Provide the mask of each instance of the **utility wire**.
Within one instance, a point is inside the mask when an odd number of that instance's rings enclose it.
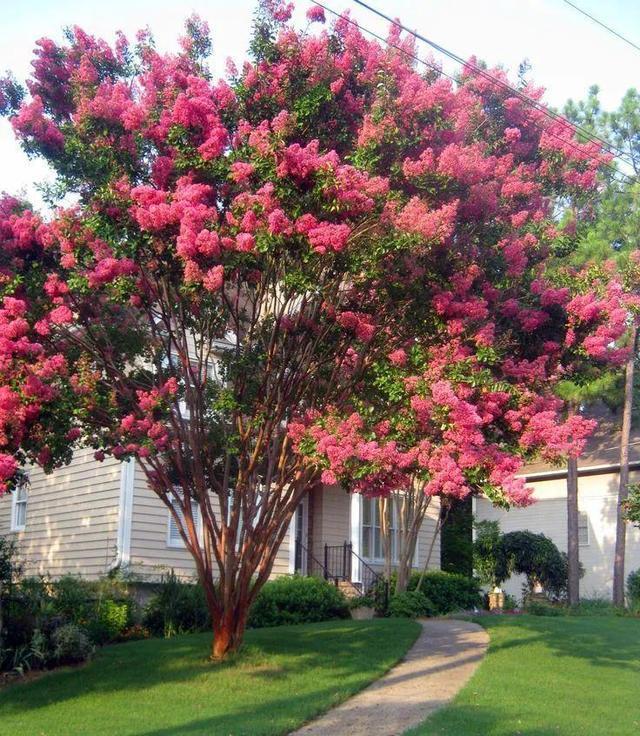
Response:
[[[580,125],[573,123],[563,116],[551,110],[541,103],[478,66],[467,61],[458,55],[433,41],[421,34],[408,28],[399,21],[377,9],[362,0],[353,0],[353,2],[399,29],[411,35],[461,65],[466,66],[479,75],[513,94],[525,103],[541,112],[546,116],[558,122],[562,122],[579,132],[592,141],[596,141],[605,148],[617,158],[629,165],[633,163],[624,151]]]
[[[581,8],[569,0],[561,0],[566,4],[607,31],[633,48],[637,51],[640,51],[640,47],[635,43],[618,32]]]
[[[333,16],[351,24],[389,47],[397,50],[409,58],[431,69],[457,83],[459,82],[455,77],[443,71],[440,66],[429,62],[408,51],[400,46],[393,43],[349,17],[334,10],[318,0],[310,0],[315,5],[322,8]],[[571,141],[543,128],[534,121],[528,121],[532,126],[558,140],[584,155],[583,151]],[[607,162],[600,162],[614,173],[613,181],[623,186],[630,183],[631,178]],[[519,92],[500,80],[494,80],[519,96]],[[625,181],[615,178],[615,174],[625,177]],[[565,121],[570,127],[576,128],[571,122]],[[590,160],[595,161],[597,157],[587,156]],[[406,31],[411,35],[415,35],[412,31]]]

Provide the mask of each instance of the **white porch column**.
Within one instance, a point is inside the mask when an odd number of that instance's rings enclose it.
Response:
[[[289,550],[289,555],[288,568],[289,574],[295,574],[296,540],[296,528],[298,517],[298,510],[296,509],[291,519],[288,532]]]
[[[116,548],[117,549],[115,566],[121,566],[125,568],[129,565],[130,561],[132,513],[134,486],[135,460],[133,457],[121,463],[119,509]]]
[[[350,518],[351,543],[353,551],[358,557],[352,557],[352,567],[351,572],[352,582],[361,582],[361,566],[359,557],[361,556],[362,520],[362,496],[358,493],[351,493]]]

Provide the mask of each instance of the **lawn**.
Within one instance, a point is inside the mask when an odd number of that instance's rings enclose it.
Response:
[[[491,639],[489,653],[475,675],[450,706],[435,714],[420,727],[410,732],[413,736],[635,736],[640,733],[640,619],[594,616],[550,618],[546,617],[523,616],[519,617],[486,617],[480,622],[488,628]]]
[[[123,736],[243,736],[282,735],[357,691],[389,669],[413,643],[421,628],[414,621],[382,618],[374,621],[340,621],[248,631],[244,651],[231,662],[215,665],[206,660],[210,644],[209,634],[184,635],[168,640],[153,639],[103,648],[87,667],[51,673],[31,683],[14,685],[0,690],[0,734],[32,734],[40,736],[98,736],[104,734]]]

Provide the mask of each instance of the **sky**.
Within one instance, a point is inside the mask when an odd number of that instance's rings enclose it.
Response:
[[[399,19],[407,26],[464,58],[474,55],[493,66],[500,64],[515,78],[520,63],[526,58],[531,65],[530,80],[546,88],[546,103],[560,108],[568,98],[583,99],[592,84],[599,84],[604,109],[615,109],[627,89],[640,86],[640,53],[588,19],[561,0],[413,0],[367,0],[369,4]],[[21,82],[28,78],[35,39],[45,36],[60,40],[64,26],[79,25],[92,34],[111,41],[118,29],[132,37],[139,28],[150,27],[160,50],[173,51],[186,17],[195,12],[209,22],[214,42],[213,68],[216,76],[223,76],[227,57],[239,62],[245,57],[256,0],[185,0],[101,0],[23,0],[4,13],[0,34],[0,73],[10,69]],[[27,196],[36,207],[42,202],[33,184],[52,179],[43,162],[28,159],[16,143],[8,120],[0,120],[0,191]],[[573,0],[576,4],[640,46],[640,2],[636,0]],[[340,12],[348,8],[363,27],[385,36],[387,24],[348,0],[322,0],[323,4]],[[301,19],[311,4],[310,0],[297,0],[295,17]],[[456,71],[456,64],[444,60],[443,69],[450,73]],[[426,59],[431,51],[425,46],[420,52]],[[441,60],[435,51],[431,58]]]

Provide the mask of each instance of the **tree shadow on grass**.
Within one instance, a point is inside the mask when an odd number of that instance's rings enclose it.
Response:
[[[595,666],[620,668],[640,673],[640,619],[612,616],[571,616],[551,617],[519,616],[515,618],[507,618],[495,620],[478,619],[479,624],[486,623],[489,633],[495,628],[498,632],[501,626],[517,626],[518,635],[505,641],[495,641],[493,636],[490,648],[491,653],[535,645],[543,646],[556,656],[587,660]],[[523,636],[520,632],[527,632]]]
[[[437,712],[425,722],[419,726],[406,731],[405,736],[547,736],[561,736],[567,733],[559,730],[556,726],[531,726],[514,725],[512,716],[504,712],[498,707],[489,708],[476,705],[457,705],[455,703],[442,710],[442,715]]]
[[[223,705],[217,703],[210,708],[219,710],[201,721],[225,724],[230,717],[241,730],[225,730],[224,733],[263,733],[251,728],[256,703],[251,697],[273,681],[286,688],[286,680],[292,681],[287,693],[288,713],[297,712],[293,724],[312,716],[360,689],[394,663],[411,645],[420,630],[403,628],[402,636],[392,636],[394,621],[356,622],[336,622],[308,626],[295,626],[256,630],[250,633],[244,651],[226,663],[214,664],[206,660],[210,642],[209,634],[188,635],[168,640],[152,640],[105,648],[90,665],[80,671],[58,672],[30,685],[12,687],[0,693],[0,717],[22,716],[39,709],[73,700],[81,707],[83,697],[99,702],[97,709],[108,721],[111,693],[120,704],[123,695],[141,711],[151,707],[145,700],[145,691],[159,684],[170,684],[176,692],[185,683],[191,696],[191,683],[202,696],[193,712],[214,701],[206,700],[220,696],[215,686],[221,682],[227,698]],[[265,711],[263,718],[277,712],[279,693],[275,692],[272,699],[256,708]],[[170,733],[191,733],[189,723],[163,729]],[[315,670],[322,674],[323,680],[316,685],[309,681],[308,673]],[[307,675],[302,693],[294,692]],[[280,733],[285,731],[268,731],[264,733]],[[242,730],[243,720],[248,730]],[[210,729],[206,733],[221,733]]]

